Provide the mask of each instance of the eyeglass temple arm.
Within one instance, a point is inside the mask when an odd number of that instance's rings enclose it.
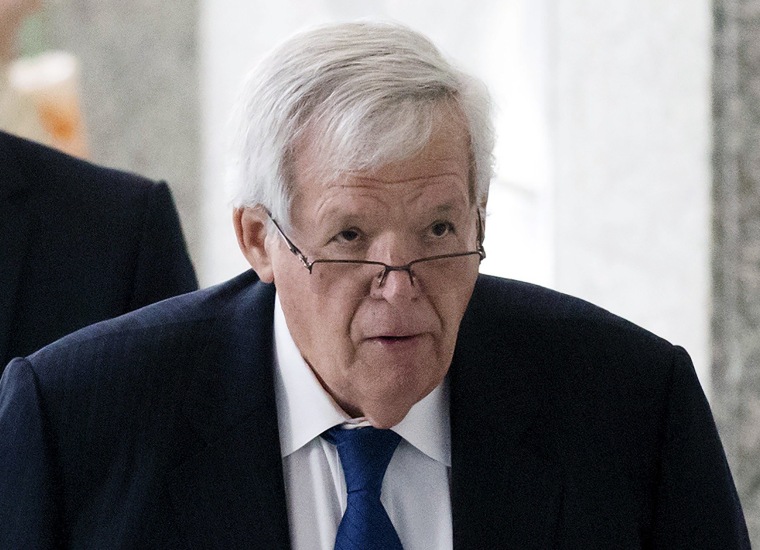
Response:
[[[286,243],[291,253],[297,256],[297,257],[308,270],[310,274],[312,271],[314,261],[309,263],[308,259],[292,241],[288,237],[284,232],[278,223],[269,211],[266,208],[265,211]]]
[[[486,254],[485,249],[483,244],[484,238],[484,234],[483,223],[479,206],[476,208],[478,220],[477,233],[477,251],[479,252],[481,261],[486,258]]]

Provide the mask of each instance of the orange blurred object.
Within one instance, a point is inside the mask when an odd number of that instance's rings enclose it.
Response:
[[[80,106],[79,75],[79,63],[74,56],[66,52],[54,51],[44,53],[32,58],[25,58],[14,61],[9,68],[9,84],[19,95],[29,98],[35,106],[40,122],[49,139],[49,144],[69,154],[83,158],[87,157],[88,151],[85,126]]]

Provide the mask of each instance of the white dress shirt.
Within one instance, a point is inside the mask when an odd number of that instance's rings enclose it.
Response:
[[[287,327],[280,303],[276,298],[274,329],[275,353],[275,384],[277,411],[292,550],[333,550],[338,526],[346,506],[346,486],[336,447],[321,439],[320,434],[333,426],[345,423],[361,425],[364,419],[351,419],[323,388],[300,354]],[[381,500],[406,550],[431,549],[452,549],[452,528],[450,494],[450,438],[448,388],[445,381],[414,406],[402,421],[392,429],[403,437],[392,458],[383,481]]]

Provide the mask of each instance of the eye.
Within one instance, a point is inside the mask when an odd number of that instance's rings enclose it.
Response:
[[[339,242],[348,243],[357,241],[361,237],[358,231],[354,229],[347,229],[338,233],[333,239]]]
[[[436,237],[442,237],[454,232],[453,224],[449,222],[435,222],[431,227],[431,233]]]

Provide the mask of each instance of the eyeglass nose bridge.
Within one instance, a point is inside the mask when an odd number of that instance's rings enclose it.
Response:
[[[379,275],[377,280],[378,282],[378,286],[382,287],[387,277],[388,273],[395,271],[404,271],[408,274],[411,286],[415,286],[414,280],[416,276],[412,270],[412,263],[404,265],[398,266],[393,266],[385,264],[382,264],[383,268],[382,272]]]

